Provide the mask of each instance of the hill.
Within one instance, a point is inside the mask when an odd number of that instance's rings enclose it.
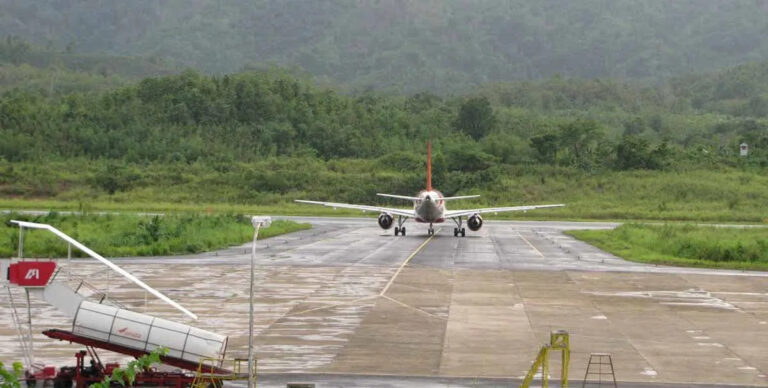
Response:
[[[402,94],[426,90],[436,93],[464,92],[485,83],[557,76],[589,78],[601,77],[662,80],[678,75],[713,71],[747,62],[768,59],[767,20],[768,3],[751,0],[722,1],[718,0],[648,1],[617,0],[541,1],[512,0],[464,1],[425,0],[359,1],[305,1],[263,0],[252,2],[228,2],[205,0],[102,2],[95,8],[92,3],[69,0],[16,1],[4,0],[0,2],[0,35],[18,35],[39,45],[70,49],[76,52],[163,58],[175,66],[192,67],[208,73],[220,74],[272,65],[300,68],[324,80],[343,83],[353,90],[385,89]]]
[[[59,51],[52,48],[34,45],[14,35],[7,35],[0,40],[0,91],[19,89],[49,96],[67,94],[76,92],[105,91],[151,76],[170,75],[178,71],[159,58],[146,58],[134,56],[119,56],[103,54],[83,54],[72,52],[70,48]]]

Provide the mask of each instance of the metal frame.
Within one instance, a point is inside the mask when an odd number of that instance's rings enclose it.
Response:
[[[568,375],[570,356],[570,352],[569,335],[567,331],[563,330],[557,330],[550,333],[550,343],[542,346],[533,364],[521,384],[520,388],[528,388],[530,385],[536,372],[541,368],[541,374],[542,388],[548,388],[549,376],[549,350],[560,350],[562,353],[561,376],[561,388],[568,388]]]
[[[80,336],[68,331],[56,329],[49,329],[42,333],[50,338],[76,343],[90,347],[107,350],[137,358],[149,353],[149,352],[86,337]],[[198,371],[199,363],[171,357],[161,356],[161,360],[165,364],[173,366],[190,371]],[[225,375],[230,375],[234,372],[214,365],[207,366],[213,373]]]

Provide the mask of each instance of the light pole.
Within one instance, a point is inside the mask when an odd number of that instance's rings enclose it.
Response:
[[[253,340],[254,311],[253,304],[254,277],[256,244],[256,243],[260,227],[269,227],[271,223],[271,217],[267,216],[252,216],[251,221],[254,228],[254,235],[252,245],[252,250],[250,264],[250,271],[249,314],[249,336],[248,359],[249,378],[248,378],[249,388],[254,388],[254,363]]]

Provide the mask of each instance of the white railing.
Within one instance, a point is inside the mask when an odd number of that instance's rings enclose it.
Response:
[[[76,247],[89,256],[100,262],[153,295],[167,303],[192,318],[196,320],[197,316],[173,300],[146,284],[142,281],[131,274],[92,250],[66,234],[51,225],[14,220],[10,221],[20,227],[19,250],[19,259],[23,254],[23,228],[44,230],[48,230],[72,246]]]

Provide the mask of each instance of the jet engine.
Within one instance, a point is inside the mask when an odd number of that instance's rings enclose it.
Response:
[[[379,217],[378,218],[378,223],[380,227],[386,230],[391,228],[393,224],[393,218],[390,214],[386,213],[381,213]]]
[[[468,218],[467,223],[469,229],[473,231],[477,231],[482,227],[483,223],[482,217],[478,214],[475,214]]]

